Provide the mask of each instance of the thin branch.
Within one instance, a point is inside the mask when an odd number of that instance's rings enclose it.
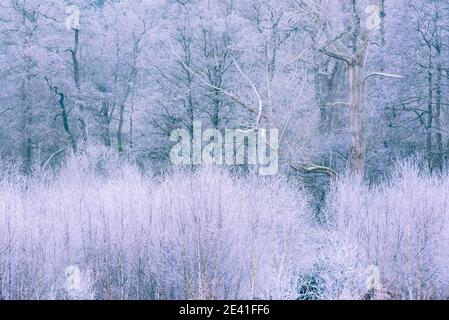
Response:
[[[348,102],[336,102],[332,103],[329,103],[325,105],[328,107],[332,107],[341,105],[346,106],[350,106],[350,103]]]
[[[391,74],[379,72],[374,72],[369,74],[363,79],[363,83],[364,83],[370,78],[374,76],[380,76],[394,78],[404,78],[401,75]]]
[[[260,126],[260,122],[262,115],[263,107],[263,103],[260,95],[255,85],[250,79],[249,77],[245,75],[239,66],[233,56],[232,58],[234,63],[236,67],[239,72],[250,84],[257,97],[258,101],[258,109],[256,121],[256,127],[259,128]]]
[[[343,61],[348,64],[351,64],[351,58],[348,56],[344,54],[337,52],[331,51],[325,48],[319,48],[318,51],[330,57]]]
[[[334,178],[338,178],[338,173],[328,167],[317,165],[311,164],[313,165],[302,165],[291,163],[289,160],[289,164],[291,168],[302,173],[313,174],[323,174],[327,175],[331,178],[336,179]]]
[[[285,65],[284,64],[284,68],[285,68],[299,60],[301,60],[304,55],[310,50],[314,47],[311,45],[309,46],[302,51],[296,58],[289,62]]]
[[[257,112],[254,107],[251,106],[240,100],[240,98],[235,95],[234,94],[212,84],[203,79],[200,75],[193,70],[187,65],[183,62],[181,58],[177,55],[175,50],[170,40],[169,41],[170,45],[173,53],[179,62],[200,81],[205,85],[222,93],[227,96],[235,102],[246,109],[252,113],[257,114]]]
[[[47,160],[43,163],[42,168],[45,169],[47,168],[50,163],[52,159],[66,151],[67,147],[68,146],[64,147],[51,154]]]
[[[0,116],[3,116],[1,115],[5,114],[10,111],[14,109],[12,108],[7,108],[5,109],[0,112]]]

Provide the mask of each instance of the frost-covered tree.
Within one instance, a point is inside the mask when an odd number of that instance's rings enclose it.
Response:
[[[73,299],[82,298],[115,299],[314,299],[389,299],[424,299],[447,298],[447,165],[449,158],[448,59],[449,5],[443,0],[218,0],[134,1],[130,0],[72,1],[0,0],[0,299]],[[198,121],[203,129],[232,130],[250,134],[262,129],[279,130],[279,176],[259,177],[252,166],[176,166],[170,160],[173,130],[184,129],[192,135]],[[258,147],[267,152],[266,140],[260,139]],[[416,157],[423,160],[414,165],[404,160]]]

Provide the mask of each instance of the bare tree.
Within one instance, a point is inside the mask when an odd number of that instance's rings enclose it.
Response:
[[[366,18],[361,11],[362,9],[355,0],[351,0],[346,9],[351,11],[350,28],[342,33],[335,35],[332,29],[332,24],[324,14],[324,9],[315,2],[310,2],[302,1],[301,3],[307,12],[313,16],[317,24],[317,32],[320,36],[316,37],[316,42],[312,46],[321,53],[329,57],[343,62],[347,66],[348,86],[348,93],[349,99],[348,103],[350,115],[350,137],[351,141],[348,164],[348,168],[351,173],[358,175],[363,176],[365,171],[366,145],[365,136],[365,87],[368,80],[374,76],[400,77],[396,75],[379,72],[372,72],[370,73],[366,71],[367,60],[369,56],[369,50],[374,40],[375,34],[381,23],[380,16],[380,12],[377,0],[371,0],[367,2],[368,6],[363,8],[369,8],[370,15]]]

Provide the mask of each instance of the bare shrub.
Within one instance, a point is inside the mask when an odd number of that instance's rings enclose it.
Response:
[[[301,190],[295,190],[281,178],[266,179],[259,177],[238,178],[212,168],[195,172],[176,172],[161,179],[144,176],[134,167],[125,163],[119,165],[101,164],[108,170],[98,172],[98,160],[92,154],[69,160],[68,164],[50,179],[37,177],[23,181],[19,178],[3,179],[0,183],[0,233],[0,296],[6,299],[72,298],[82,296],[103,299],[188,299],[280,298],[295,298],[297,280],[301,265],[301,256],[307,254],[303,243],[309,211],[306,197]],[[69,293],[65,287],[67,266],[89,279],[89,284],[78,290],[72,286]]]
[[[398,166],[396,172],[390,180],[377,186],[369,187],[359,181],[348,178],[338,182],[328,199],[327,210],[327,226],[325,231],[325,249],[322,253],[324,269],[323,275],[325,284],[324,297],[333,299],[348,296],[355,298],[362,298],[369,289],[366,282],[367,276],[366,271],[372,266],[378,267],[380,276],[377,292],[384,297],[399,299],[425,299],[446,298],[448,293],[447,285],[449,278],[448,268],[449,254],[448,247],[449,181],[448,176],[433,176],[421,172],[416,164],[409,162]]]

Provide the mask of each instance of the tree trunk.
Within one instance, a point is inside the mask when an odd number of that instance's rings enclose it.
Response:
[[[122,133],[124,118],[124,113],[125,105],[121,103],[120,108],[119,115],[119,119],[117,133],[117,142],[118,152],[121,153],[123,152],[123,148]]]
[[[428,115],[426,129],[426,148],[427,162],[428,168],[431,172],[433,168],[432,163],[432,137],[433,115],[433,76],[431,68],[432,68],[432,65],[430,64],[428,76],[428,109],[427,111]]]
[[[129,121],[130,125],[129,132],[129,147],[132,153],[134,146],[134,141],[133,132],[134,128],[133,127],[134,123],[133,122],[134,108],[134,104],[132,104],[131,107],[131,109]]]
[[[442,76],[442,69],[440,65],[438,65],[437,70],[437,77],[435,87],[436,85],[436,98],[434,114],[434,125],[436,145],[436,166],[440,173],[443,169],[444,164],[443,155],[443,139],[441,129],[441,114],[442,92],[441,88]]]
[[[381,0],[380,17],[381,21],[380,28],[381,42],[381,46],[382,48],[385,47],[386,41],[385,19],[386,15],[386,0]]]
[[[30,79],[31,67],[27,66],[25,78],[22,82],[21,87],[21,100],[24,106],[22,122],[23,145],[22,149],[23,163],[23,173],[27,174],[31,173],[33,157],[33,147],[32,131],[33,113],[32,106],[29,100],[27,93],[28,87],[28,83]],[[28,58],[25,58],[25,60],[28,64]]]
[[[350,104],[350,132],[351,144],[349,158],[349,169],[351,173],[360,176],[364,175],[366,149],[365,138],[365,121],[363,101],[364,92],[363,83],[363,67],[357,62],[349,65]]]
[[[327,45],[320,49],[320,52],[338,60],[345,62],[348,67],[349,81],[350,131],[350,136],[351,142],[348,163],[348,167],[350,174],[363,177],[364,175],[366,153],[365,132],[364,87],[366,79],[371,76],[364,73],[366,59],[368,54],[368,50],[375,33],[379,26],[373,25],[366,25],[362,33],[362,19],[357,6],[357,1],[353,0],[351,5],[353,18],[351,54],[347,53],[348,50],[338,48],[339,46],[329,38],[328,41],[333,42],[337,51],[328,50]],[[373,6],[378,6],[378,0],[368,0],[369,4]],[[346,44],[342,43],[341,48]],[[372,23],[377,22],[375,19]],[[370,18],[377,18],[374,16]]]
[[[69,137],[70,142],[73,152],[76,153],[77,151],[77,146],[76,141],[70,129],[69,123],[68,120],[68,115],[67,111],[65,107],[65,97],[63,93],[58,92],[57,88],[54,89],[56,93],[59,97],[59,104],[62,111],[63,127]]]
[[[102,102],[103,105],[100,111],[101,132],[101,136],[106,147],[110,147],[111,145],[110,124],[112,116],[112,111],[110,115],[109,113],[108,102],[106,100]]]
[[[77,92],[79,98],[81,94],[80,79],[80,69],[78,57],[79,43],[79,29],[74,29],[74,49],[70,50],[72,57],[74,77],[74,80]],[[79,110],[79,115],[78,119],[80,126],[81,135],[84,142],[86,144],[88,139],[87,132],[87,128],[86,123],[84,117],[84,105],[80,102],[76,102]]]
[[[58,87],[54,87],[51,83],[48,78],[44,77],[50,90],[51,91],[55,93],[58,97],[58,103],[61,109],[61,113],[64,131],[65,131],[69,138],[70,144],[74,153],[76,154],[77,150],[77,145],[76,140],[70,128],[68,117],[69,118],[65,103],[65,94],[58,89]]]

